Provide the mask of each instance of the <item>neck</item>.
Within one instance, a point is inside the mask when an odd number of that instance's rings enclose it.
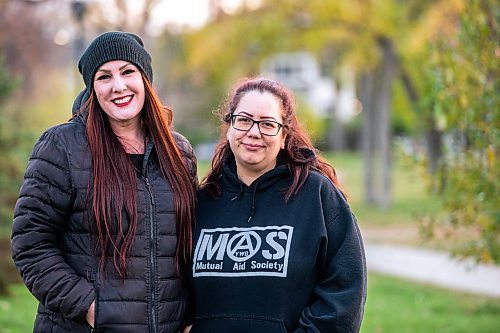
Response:
[[[253,181],[259,177],[259,175],[250,175],[243,173],[244,174],[240,173],[237,169],[237,175],[238,177],[244,184],[248,186],[252,184]]]
[[[113,130],[125,150],[127,154],[144,154],[145,148],[145,134],[143,128],[137,123],[133,125],[114,127]]]

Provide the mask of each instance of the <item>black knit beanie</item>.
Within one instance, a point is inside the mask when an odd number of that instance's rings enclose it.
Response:
[[[153,79],[153,74],[151,64],[151,56],[145,49],[142,39],[137,35],[127,32],[112,31],[104,33],[95,38],[90,44],[80,59],[78,65],[79,72],[82,74],[87,89],[92,89],[93,80],[96,72],[104,63],[115,60],[120,60],[127,61],[135,65],[143,71],[151,83]]]

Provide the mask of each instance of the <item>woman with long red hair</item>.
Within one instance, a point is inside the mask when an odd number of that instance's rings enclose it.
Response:
[[[15,210],[12,237],[13,258],[27,287],[40,302],[33,332],[178,332],[183,328],[187,302],[184,273],[190,262],[196,185],[196,161],[190,142],[172,129],[172,110],[162,105],[152,86],[151,58],[139,36],[124,32],[107,32],[94,39],[80,59],[78,66],[86,87],[75,102],[75,114],[69,122],[48,129],[36,143],[29,161]]]

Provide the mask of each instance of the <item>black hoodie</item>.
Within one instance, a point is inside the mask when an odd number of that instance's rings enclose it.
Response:
[[[343,196],[329,179],[317,172],[311,172],[301,190],[286,203],[284,199],[284,190],[292,183],[292,177],[286,165],[281,165],[261,176],[249,186],[242,183],[236,175],[234,161],[224,166],[222,181],[222,197],[214,199],[203,189],[198,194],[198,208],[191,282],[194,294],[195,312],[194,324],[191,333],[233,332],[237,333],[310,332],[359,332],[366,295],[366,268],[362,239],[355,219]]]

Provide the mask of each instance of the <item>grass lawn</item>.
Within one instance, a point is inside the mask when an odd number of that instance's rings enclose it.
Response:
[[[406,160],[402,157],[394,156],[392,168],[392,202],[390,207],[386,209],[368,205],[364,201],[364,194],[363,187],[364,177],[362,169],[362,156],[358,153],[344,153],[340,154],[327,154],[326,156],[335,168],[342,185],[343,185],[349,194],[351,204],[361,224],[385,227],[385,226],[410,224],[415,222],[416,218],[424,214],[437,213],[440,207],[438,198],[434,197],[427,192],[425,177],[426,176],[419,166]]]
[[[28,291],[24,285],[20,284],[15,284],[10,287],[10,296],[0,296],[0,333],[25,333],[33,331],[33,323],[35,316],[37,307],[37,303],[35,299]]]
[[[456,293],[380,275],[370,274],[368,280],[368,296],[361,333],[471,333],[497,333],[500,326],[500,300]],[[0,297],[0,333],[20,333],[31,332],[36,306],[36,302],[23,285],[11,285],[11,295],[7,297]]]
[[[420,285],[387,276],[370,274],[368,278],[368,296],[361,333],[489,333],[497,333],[500,328],[500,300],[471,295],[461,294],[424,285]]]
[[[364,178],[362,157],[360,153],[346,153],[336,154],[330,153],[325,155],[334,167],[342,184],[349,195],[349,201],[359,223],[365,241],[415,246],[420,246],[449,251],[453,246],[449,240],[424,240],[420,235],[419,221],[424,216],[434,215],[440,212],[440,200],[428,192],[426,180],[427,176],[420,166],[397,154],[393,157],[392,168],[391,204],[389,209],[367,204],[364,200]]]

